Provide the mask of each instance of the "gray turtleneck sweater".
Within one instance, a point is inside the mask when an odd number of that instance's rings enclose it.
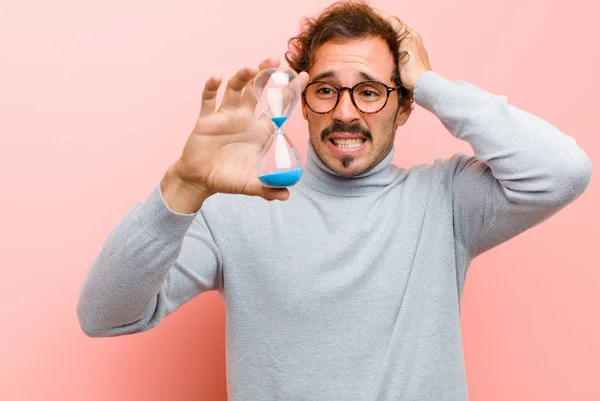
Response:
[[[237,401],[300,400],[407,401],[468,400],[460,324],[460,302],[468,266],[474,257],[537,225],[577,198],[589,186],[591,163],[572,137],[564,134],[544,120],[509,105],[505,97],[493,95],[467,82],[448,80],[433,71],[420,76],[414,92],[415,102],[436,115],[453,135],[471,144],[475,156],[461,154],[405,169],[392,165],[393,151],[371,171],[354,178],[341,178],[323,164],[310,146],[302,181],[291,189],[290,200],[269,202],[257,197],[219,194],[210,197],[196,214],[180,214],[168,209],[161,196],[160,182],[143,202],[137,203],[111,233],[88,271],[76,309],[84,332],[90,336],[115,336],[145,331],[158,325],[163,318],[197,295],[210,290],[220,291],[226,307],[227,382],[229,399]]]

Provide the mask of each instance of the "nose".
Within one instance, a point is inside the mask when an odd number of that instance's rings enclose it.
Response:
[[[345,124],[349,124],[359,119],[359,112],[354,105],[352,101],[350,93],[347,89],[343,89],[340,94],[340,98],[338,103],[335,109],[334,109],[332,117],[337,120]]]

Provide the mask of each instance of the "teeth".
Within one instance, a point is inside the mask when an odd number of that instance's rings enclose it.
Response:
[[[364,141],[364,139],[357,138],[349,139],[337,139],[337,138],[332,140],[337,147],[344,148],[354,148],[360,146]]]

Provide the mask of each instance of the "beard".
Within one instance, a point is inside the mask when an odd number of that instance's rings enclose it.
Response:
[[[311,124],[308,120],[309,128],[309,135],[312,146],[320,160],[334,172],[343,177],[353,177],[367,172],[373,168],[385,158],[389,153],[393,146],[397,117],[396,113],[390,122],[383,127],[381,132],[378,136],[388,138],[387,143],[379,145],[380,149],[378,150],[374,148],[373,136],[370,130],[359,123],[345,124],[337,120],[323,130],[319,133],[311,129]],[[338,133],[360,134],[365,137],[367,141],[371,141],[372,152],[367,156],[357,157],[353,155],[342,155],[338,160],[332,160],[327,157],[327,142],[331,136]],[[354,163],[366,158],[371,159],[369,164],[359,171],[349,172],[348,170]]]
[[[343,156],[341,161],[342,163],[342,165],[346,170],[354,160],[355,159],[351,156]]]

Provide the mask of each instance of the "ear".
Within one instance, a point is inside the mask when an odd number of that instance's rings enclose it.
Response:
[[[396,128],[401,126],[405,124],[409,117],[411,113],[410,105],[407,107],[400,107],[397,113],[396,120]]]

